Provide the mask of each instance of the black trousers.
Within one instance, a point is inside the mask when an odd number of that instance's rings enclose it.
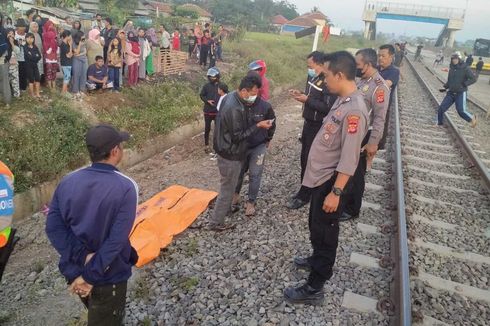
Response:
[[[301,151],[301,183],[303,180],[306,169],[309,153],[313,142],[322,125],[322,122],[314,122],[307,120],[305,120],[303,127],[301,139],[302,146]],[[295,197],[304,201],[309,201],[311,197],[311,189],[302,185]]]
[[[28,85],[26,70],[27,69],[26,62],[18,62],[19,78],[19,86],[20,90],[26,90]]]
[[[107,326],[118,326],[123,325],[125,310],[127,286],[127,282],[122,282],[122,283],[100,286],[95,286],[92,291],[89,297],[81,299],[88,310],[88,326],[98,326],[102,325]]]
[[[345,212],[351,215],[359,215],[361,209],[363,196],[365,191],[365,176],[367,168],[367,156],[366,152],[362,152],[360,156],[359,162],[354,175],[351,179],[351,187],[344,197],[345,199]]]
[[[316,289],[321,289],[326,281],[331,278],[336,257],[336,253],[338,245],[339,227],[339,218],[342,214],[344,202],[344,199],[341,195],[339,206],[336,212],[332,213],[326,213],[323,209],[323,205],[325,198],[331,191],[336,179],[336,175],[329,180],[318,187],[312,189],[309,216],[309,222],[310,240],[312,245],[313,251],[312,255],[308,259],[312,268],[308,280],[308,284]]]
[[[209,144],[209,138],[211,129],[211,125],[212,121],[215,121],[216,117],[215,115],[209,115],[205,114],[204,116],[205,122],[205,130],[204,134],[205,146],[208,146]]]
[[[208,45],[201,45],[200,54],[200,65],[206,66],[207,62],[207,60],[210,48]]]

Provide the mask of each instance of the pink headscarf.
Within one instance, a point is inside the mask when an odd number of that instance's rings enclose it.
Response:
[[[89,39],[96,42],[97,41],[96,37],[100,35],[100,31],[97,29],[93,29],[89,31]]]
[[[56,40],[57,35],[56,30],[52,21],[49,20],[44,24],[43,29],[43,48],[45,56],[48,59],[56,60],[57,56],[58,44]],[[51,48],[51,52],[48,55],[47,51]]]

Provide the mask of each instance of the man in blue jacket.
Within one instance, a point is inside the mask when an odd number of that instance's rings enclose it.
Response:
[[[131,267],[137,262],[137,255],[130,244],[129,235],[135,221],[138,198],[138,188],[134,181],[120,172],[116,167],[121,161],[123,156],[122,142],[129,140],[129,133],[121,132],[108,125],[100,125],[90,129],[86,135],[86,142],[92,163],[90,167],[78,170],[66,176],[58,186],[52,200],[46,226],[46,232],[50,241],[60,255],[59,269],[70,285],[71,292],[78,294],[88,309],[88,325],[122,325],[124,317],[127,283],[131,275]]]
[[[471,124],[471,127],[475,127],[477,122],[476,120],[476,116],[471,115],[467,110],[467,93],[468,87],[476,82],[476,78],[471,69],[466,63],[462,61],[459,53],[454,53],[451,57],[451,62],[448,76],[448,80],[440,91],[447,93],[438,110],[438,120],[437,125],[443,125],[443,115],[455,102],[457,113],[458,111],[459,116]]]

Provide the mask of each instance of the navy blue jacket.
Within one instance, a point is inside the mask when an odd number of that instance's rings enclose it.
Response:
[[[66,176],[57,187],[51,203],[46,225],[46,232],[50,241],[60,255],[59,268],[69,283],[81,275],[87,283],[94,285],[102,285],[115,284],[128,280],[131,275],[131,267],[136,263],[137,255],[129,241],[129,235],[135,220],[138,200],[138,188],[134,181],[121,173],[111,165],[99,163],[95,163],[91,166],[74,172]],[[85,265],[85,259],[89,253],[95,253],[91,260]]]

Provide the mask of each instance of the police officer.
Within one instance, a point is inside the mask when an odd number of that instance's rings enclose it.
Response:
[[[352,190],[346,197],[346,204],[345,211],[340,219],[344,221],[353,218],[357,218],[360,212],[365,186],[365,175],[367,167],[372,161],[378,149],[379,142],[382,138],[384,130],[386,114],[388,109],[390,95],[390,91],[384,80],[376,69],[377,61],[377,52],[373,49],[367,48],[358,51],[355,58],[357,67],[356,77],[360,77],[357,86],[364,96],[366,104],[370,113],[370,125],[369,130],[362,144],[362,150],[358,166],[355,174],[352,180]]]
[[[325,54],[321,52],[315,51],[308,55],[307,59],[308,71],[308,80],[305,94],[297,90],[290,90],[290,94],[299,102],[303,103],[303,114],[304,122],[301,139],[302,146],[301,153],[301,181],[303,180],[309,152],[314,139],[322,125],[323,120],[336,100],[336,96],[330,93],[324,80],[323,69],[323,65],[325,61]],[[286,206],[291,209],[298,209],[309,202],[311,195],[311,190],[307,187],[303,185]]]
[[[349,181],[357,168],[362,141],[366,134],[368,127],[368,111],[362,93],[358,91],[355,83],[356,65],[354,57],[346,51],[339,51],[327,56],[324,70],[326,83],[333,94],[337,94],[338,98],[330,110],[313,142],[308,159],[306,172],[302,183],[312,189],[309,218],[310,239],[313,247],[313,254],[307,258],[295,258],[294,262],[297,267],[310,269],[308,280],[303,286],[287,288],[284,292],[285,300],[294,303],[316,303],[323,300],[324,296],[323,289],[325,282],[332,276],[338,243],[339,229],[339,224],[338,220],[341,215],[344,203],[343,195]]]
[[[8,260],[18,239],[15,235],[16,229],[12,229],[12,220],[14,212],[14,190],[13,186],[14,178],[13,174],[10,170],[4,163],[0,161],[0,280],[1,282],[2,275]]]

